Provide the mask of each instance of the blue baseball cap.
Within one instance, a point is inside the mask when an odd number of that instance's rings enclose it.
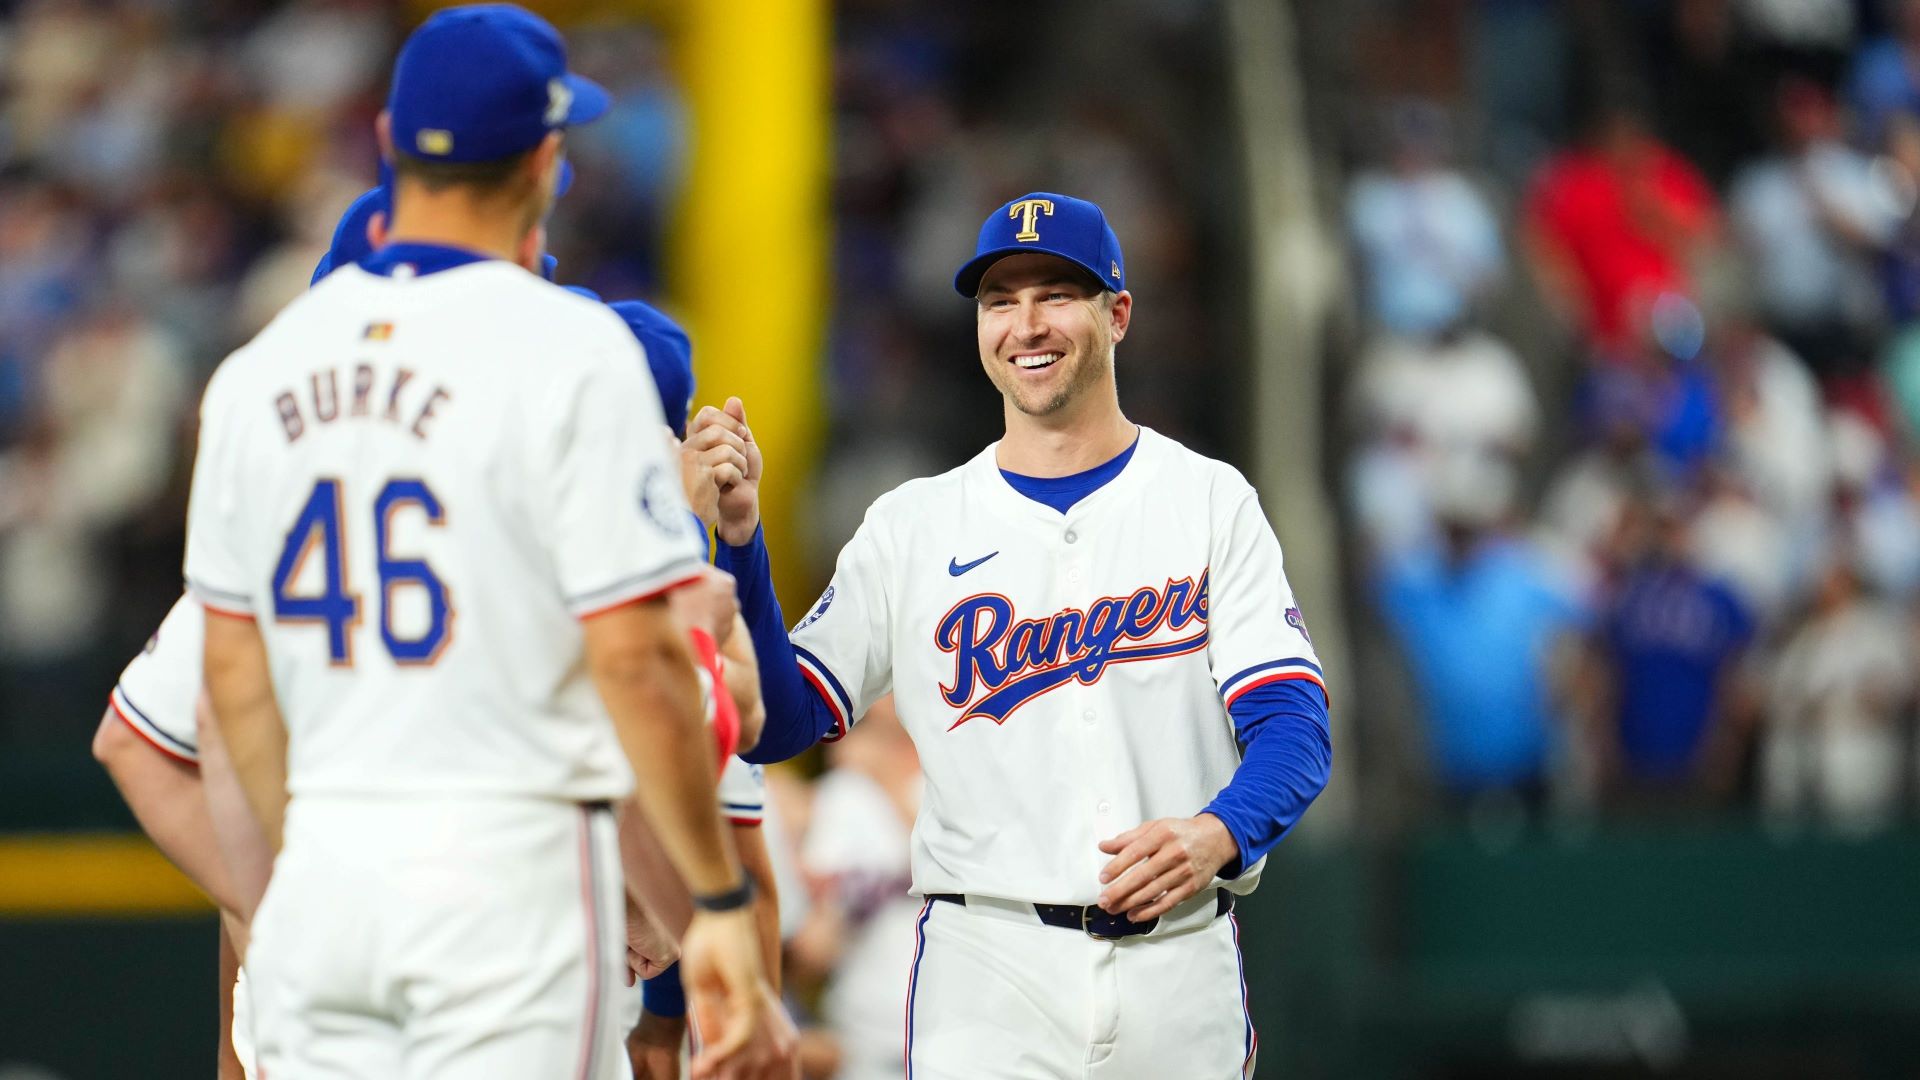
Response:
[[[638,300],[609,302],[609,307],[623,319],[642,346],[668,423],[677,438],[685,439],[695,386],[692,367],[690,338],[684,329],[657,308]],[[562,288],[590,299],[601,301],[599,294],[583,286],[569,285]]]
[[[376,212],[391,217],[391,195],[393,180],[391,166],[383,159],[380,165],[380,184],[357,197],[337,224],[331,239],[329,249],[316,266],[309,285],[316,284],[338,267],[358,262],[373,253],[367,235],[369,223]],[[556,187],[556,198],[564,195],[572,185],[574,173],[570,162],[563,158]],[[543,256],[543,276],[551,282],[557,267],[557,260],[549,253]]]
[[[695,386],[692,364],[690,339],[685,330],[658,309],[638,300],[614,301],[609,306],[624,319],[644,349],[667,422],[677,438],[685,439]]]
[[[400,152],[423,160],[465,162],[500,160],[531,149],[551,131],[589,122],[606,112],[611,98],[599,84],[567,71],[564,41],[549,23],[517,5],[501,3],[453,7],[434,14],[406,40],[396,61],[388,103],[394,146]]]
[[[1033,192],[1007,203],[988,216],[979,233],[974,256],[958,270],[954,280],[955,289],[967,298],[977,297],[981,279],[992,264],[1010,255],[1039,252],[1065,259],[1090,273],[1104,288],[1116,292],[1125,289],[1124,260],[1119,243],[1101,208],[1092,202],[1055,193]]]

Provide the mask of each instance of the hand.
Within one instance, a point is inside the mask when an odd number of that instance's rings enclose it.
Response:
[[[761,451],[746,423],[743,403],[736,397],[728,399],[724,408],[703,407],[690,424],[688,437],[682,448],[682,472],[695,511],[704,515],[703,507],[711,507],[722,541],[737,547],[750,541],[759,523],[758,489],[764,466]],[[713,492],[711,498],[704,489],[696,498],[692,487],[703,484]]]
[[[799,1080],[799,1035],[796,1027],[770,986],[763,985],[767,1022],[760,1027],[738,1060],[720,1074],[728,1080]]]
[[[1208,885],[1223,866],[1238,854],[1237,844],[1219,818],[1204,813],[1191,818],[1164,818],[1147,822],[1099,844],[1101,851],[1115,856],[1099,874],[1104,888],[1098,905],[1111,914],[1125,912],[1131,922],[1142,922],[1156,918]]]
[[[676,962],[680,954],[679,946],[672,937],[633,896],[629,895],[626,901],[626,921],[628,985],[633,986],[637,980],[650,979]]]
[[[751,906],[720,913],[696,911],[682,939],[682,979],[694,1023],[702,1034],[704,1046],[691,1065],[694,1079],[739,1075],[739,1069],[754,1069],[764,1063],[766,1051],[764,1028],[771,1022],[767,1014],[772,998],[761,963],[757,927]]]
[[[734,630],[739,611],[734,577],[726,572],[706,565],[697,579],[672,590],[667,597],[674,611],[687,626],[705,629],[718,645],[724,645]]]
[[[680,1052],[686,1029],[686,1019],[661,1017],[648,1013],[643,1013],[638,1024],[628,1036],[627,1047],[634,1080],[680,1080]]]

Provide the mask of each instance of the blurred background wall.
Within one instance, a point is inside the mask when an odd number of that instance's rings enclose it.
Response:
[[[564,26],[579,67],[616,91],[615,114],[569,141],[580,179],[551,222],[560,280],[659,303],[693,328],[703,404],[737,392],[775,430],[779,583],[789,610],[810,601],[870,500],[901,480],[953,467],[998,433],[998,401],[975,367],[970,308],[948,285],[985,211],[1029,189],[1067,190],[1103,203],[1127,251],[1139,316],[1118,360],[1128,416],[1244,468],[1262,488],[1335,688],[1338,778],[1245,912],[1248,977],[1268,1073],[1304,1077],[1898,1077],[1920,1071],[1920,866],[1915,613],[1920,567],[1920,4],[1910,0],[982,0],[534,3]],[[197,393],[213,366],[303,287],[339,213],[375,176],[371,132],[394,47],[431,7],[356,0],[43,0],[0,5],[0,1058],[70,1077],[204,1075],[212,1029],[211,917],[143,843],[86,748],[115,677],[176,596]],[[904,865],[883,852],[913,803],[911,750],[882,722],[774,780],[794,867],[796,1003],[830,1043],[898,1030],[868,1007]]]

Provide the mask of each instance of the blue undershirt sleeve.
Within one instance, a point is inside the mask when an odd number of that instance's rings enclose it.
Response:
[[[1237,697],[1230,710],[1243,758],[1231,781],[1204,810],[1224,822],[1239,849],[1239,858],[1219,871],[1223,879],[1235,878],[1265,855],[1282,839],[1328,782],[1333,758],[1326,697],[1318,686],[1306,680],[1289,680],[1256,687]]]
[[[684,990],[677,963],[667,967],[657,975],[642,982],[643,1009],[648,1013],[665,1018],[683,1018],[687,1011]]]
[[[762,529],[757,529],[750,541],[739,548],[721,541],[717,545],[715,564],[734,575],[742,614],[756,652],[766,717],[759,743],[738,756],[752,763],[768,764],[796,757],[835,728],[836,715],[806,681],[795,656],[771,579],[770,562]]]

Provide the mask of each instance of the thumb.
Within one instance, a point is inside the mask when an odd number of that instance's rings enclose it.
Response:
[[[744,404],[741,398],[734,396],[728,398],[723,409],[731,416],[745,425],[746,419]]]

